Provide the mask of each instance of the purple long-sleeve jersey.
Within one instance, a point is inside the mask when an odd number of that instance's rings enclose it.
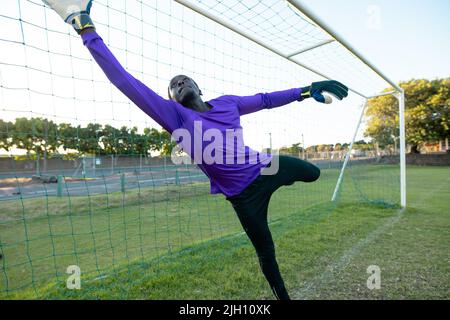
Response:
[[[164,99],[125,70],[104,43],[102,39],[95,31],[82,34],[83,42],[110,81],[142,110],[171,134],[177,133],[181,129],[190,134],[191,139],[180,138],[180,144],[183,150],[190,155],[203,172],[209,177],[211,186],[211,193],[223,193],[227,198],[239,194],[259,176],[261,172],[271,161],[271,156],[257,152],[244,145],[240,120],[240,116],[264,109],[270,109],[301,100],[301,89],[297,88],[271,93],[260,93],[253,96],[241,96],[225,95],[206,102],[214,108],[206,112],[199,112],[189,109],[174,101]],[[223,161],[201,161],[194,155],[205,151],[212,142],[223,147],[216,148],[211,154],[217,159],[217,153],[222,152]],[[232,140],[235,143],[226,143],[229,132],[236,132]],[[209,141],[200,141],[200,147],[194,147],[199,140],[194,137]],[[221,142],[216,141],[220,133],[223,138]]]

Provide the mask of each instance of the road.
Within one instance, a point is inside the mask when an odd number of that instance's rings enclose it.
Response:
[[[60,187],[62,196],[81,196],[119,192],[121,191],[123,186],[125,190],[129,190],[141,188],[149,188],[162,186],[170,184],[185,184],[195,182],[208,181],[208,177],[199,170],[195,170],[183,171],[176,171],[153,173],[146,173],[138,175],[130,173],[77,181],[69,182],[63,181]],[[15,187],[6,187],[0,188],[0,201],[27,198],[31,198],[51,196],[57,196],[58,192],[58,183],[52,183],[48,184],[40,183],[31,183],[19,184]]]
[[[111,175],[102,176],[88,179],[68,182],[64,181],[60,187],[62,196],[81,196],[120,192],[123,186],[125,190],[156,187],[172,184],[186,184],[194,182],[207,182],[208,178],[201,170],[196,167],[183,168],[183,167],[169,166],[165,169],[156,170],[152,169],[144,172],[137,173],[134,168],[125,168],[122,173]],[[51,196],[57,196],[58,192],[58,184],[31,183],[21,184],[19,182],[17,186],[8,186],[0,187],[0,201]],[[320,160],[312,162],[322,169],[336,169],[342,166],[341,161]],[[357,162],[362,164],[366,163],[367,159]],[[125,178],[122,183],[122,176]]]

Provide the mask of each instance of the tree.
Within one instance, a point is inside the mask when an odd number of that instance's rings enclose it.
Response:
[[[121,155],[125,155],[130,154],[130,148],[129,137],[130,133],[128,128],[124,126],[122,126],[118,131],[118,136],[116,136],[117,142],[116,146],[117,148],[117,153]]]
[[[373,150],[375,149],[375,145],[371,142],[369,142],[369,143],[364,140],[354,141],[353,149],[358,150]]]
[[[79,150],[78,128],[72,126],[71,124],[67,123],[63,123],[58,126],[58,138],[60,142],[60,144],[63,148],[65,150],[71,149],[75,150]]]
[[[296,143],[289,147],[286,147],[280,148],[279,152],[293,155],[299,155],[302,151],[303,153],[303,148],[299,145],[301,145],[301,143]]]
[[[309,153],[316,153],[318,148],[318,146],[314,145],[312,146],[310,146],[306,148],[306,152]]]
[[[149,146],[148,142],[145,138],[145,136],[139,135],[137,127],[129,128],[124,126],[119,129],[121,130],[116,131],[116,138],[118,138],[116,145],[116,150],[118,154],[127,155],[137,155],[135,154],[146,155],[148,152]]]
[[[58,136],[60,143],[64,150],[71,149],[76,150],[80,153],[85,154],[102,154],[102,149],[99,143],[103,132],[103,128],[101,124],[90,123],[85,127],[78,126],[73,128],[71,124],[64,123],[59,125],[58,132]]]
[[[47,170],[47,160],[50,155],[56,152],[59,147],[59,142],[57,138],[58,126],[54,122],[47,119],[37,118],[31,119],[33,128],[34,128],[37,134],[33,137],[35,146],[36,153],[39,155],[39,159],[42,155],[43,159],[43,169],[45,173]]]
[[[23,149],[27,151],[27,156],[30,157],[31,152],[34,151],[37,155],[42,156],[46,159],[49,152],[54,154],[60,145],[57,138],[58,127],[54,122],[46,119],[38,118],[33,118],[29,119],[25,118],[17,118],[14,124],[11,137],[10,143],[20,149]]]
[[[161,151],[161,155],[166,156],[172,155],[171,154],[172,152],[176,145],[177,145],[176,142],[172,141],[170,133],[164,130],[162,130],[160,135],[161,139],[162,148]]]
[[[138,134],[137,132],[137,128],[133,128],[135,129],[133,136],[132,135],[134,149],[136,154],[147,156],[151,147],[150,141],[147,139],[145,134]]]
[[[164,130],[160,131],[154,128],[144,128],[144,135],[148,142],[149,146],[149,150],[154,151],[159,151],[161,155],[171,155],[172,151],[177,144],[171,140],[171,134]]]
[[[11,136],[14,129],[13,123],[4,121],[0,119],[0,149],[4,149],[5,151],[9,151],[13,145]]]
[[[162,140],[160,136],[161,135],[159,131],[157,129],[153,128],[145,128],[144,131],[144,135],[147,140],[149,143],[149,149],[152,151],[161,151],[162,149]]]
[[[405,105],[406,137],[408,143],[411,144],[413,152],[417,151],[420,144],[430,141],[442,140],[450,136],[449,107],[450,109],[450,78],[431,81],[425,80],[413,80],[399,84],[405,91],[406,100]],[[394,145],[399,136],[398,101],[392,96],[376,97],[370,100],[367,108],[366,115],[369,119],[367,128],[365,134],[366,137],[371,137],[381,148],[385,148]],[[393,89],[387,89],[384,91],[389,91]]]
[[[32,124],[30,120],[26,118],[17,118],[15,122],[13,131],[12,136],[12,144],[16,146],[17,148],[26,150],[28,159],[30,157],[31,153],[34,149],[34,142],[33,135],[34,137],[33,131]]]
[[[105,125],[102,131],[100,139],[99,138],[102,153],[105,154],[117,154],[118,152],[118,140],[120,136],[120,130],[119,130],[115,128],[110,125]]]
[[[317,151],[320,152],[329,152],[334,150],[334,145],[333,145],[322,144],[317,146]]]
[[[27,151],[27,158],[31,157],[32,152],[46,159],[48,155],[57,152],[60,146],[66,151],[74,150],[79,154],[91,154],[102,155],[111,154],[134,155],[138,154],[147,156],[150,151],[159,151],[161,155],[170,155],[176,143],[171,140],[171,135],[165,130],[160,131],[154,128],[145,128],[144,134],[140,134],[137,127],[129,128],[125,126],[118,129],[110,125],[103,125],[96,123],[89,123],[85,128],[79,125],[75,127],[68,123],[62,123],[58,125],[48,119],[36,118],[29,119],[25,118],[17,118],[14,123],[4,121],[0,119],[0,149],[4,149],[7,151],[14,146]]]
[[[84,128],[78,126],[78,132],[77,136],[79,139],[78,144],[79,142],[79,151],[84,154],[100,154],[100,146],[99,144],[102,131],[102,125],[95,123],[90,123]]]
[[[369,120],[365,133],[365,137],[371,137],[378,143],[381,148],[386,148],[389,146],[394,145],[396,137],[399,137],[399,132],[398,101],[394,96],[382,96],[370,100],[366,110],[365,115]]]
[[[429,141],[438,141],[450,137],[450,78],[440,81],[433,81],[429,83],[422,84],[419,88],[415,87],[409,89],[420,97],[415,101],[416,105],[407,110],[406,115],[407,126],[406,130],[409,143],[413,145],[413,151],[416,151],[419,144]],[[432,92],[428,96],[426,92]]]

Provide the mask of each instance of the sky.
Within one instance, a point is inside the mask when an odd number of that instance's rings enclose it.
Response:
[[[383,69],[388,76],[394,81],[403,81],[415,78],[424,78],[429,79],[450,77],[450,1],[445,0],[302,0],[302,2],[350,43],[377,67]]]
[[[109,10],[105,0],[95,0],[92,15],[99,33],[112,51],[127,70],[164,97],[169,79],[176,74],[192,75],[205,94],[205,101],[223,94],[248,95],[309,85],[313,81],[321,79],[235,34],[183,8],[173,1],[149,0],[143,8],[136,0],[108,0]],[[91,121],[107,124],[145,127],[158,126],[109,83],[108,79],[95,64],[77,36],[55,13],[45,8],[39,0],[2,0],[0,19],[0,118],[10,120],[20,116],[45,116],[60,122],[69,122],[84,125]],[[421,1],[417,0],[302,0],[303,3],[395,82],[417,78],[433,79],[450,76],[450,20],[450,1],[442,0]],[[348,99],[325,106],[310,101],[243,117],[244,136],[247,143],[256,149],[268,147],[271,135],[273,147],[287,146],[303,140],[306,145],[351,141],[361,110],[362,99],[352,94]],[[236,4],[236,10],[242,10],[235,21],[264,39],[271,45],[287,53],[325,38],[289,11],[283,1],[265,0],[256,8],[257,0],[230,0],[224,4]],[[335,43],[306,53],[295,59],[335,78],[362,92],[379,92],[387,85]],[[236,12],[216,4],[221,2],[206,0],[201,2],[205,6],[215,4],[209,11],[224,17],[236,17]],[[274,3],[285,14],[274,18],[266,10]],[[248,24],[243,18],[247,15],[257,20],[257,25]],[[257,15],[243,5],[263,10]],[[364,122],[358,133],[358,138],[362,138]],[[131,35],[140,35],[145,41]]]

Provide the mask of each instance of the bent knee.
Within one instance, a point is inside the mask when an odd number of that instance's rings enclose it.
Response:
[[[317,181],[320,177],[321,173],[321,171],[318,167],[313,165],[312,167],[310,176],[307,182],[313,182]]]

